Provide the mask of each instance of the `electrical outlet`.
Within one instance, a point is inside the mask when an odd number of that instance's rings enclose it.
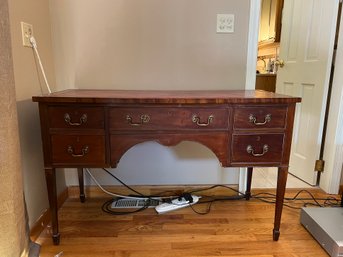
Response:
[[[219,33],[233,33],[234,31],[234,14],[217,14],[217,28],[216,32]]]
[[[33,26],[30,24],[23,22],[21,22],[22,38],[23,47],[24,46],[29,47],[33,47],[32,46],[30,42],[30,37],[33,36]]]

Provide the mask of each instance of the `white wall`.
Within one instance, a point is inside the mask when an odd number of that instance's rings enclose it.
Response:
[[[24,183],[24,190],[30,226],[38,219],[44,210],[48,208],[48,200],[43,165],[43,157],[41,140],[38,108],[37,104],[31,101],[32,96],[41,94],[41,86],[46,93],[43,79],[39,72],[38,67],[32,48],[24,47],[22,45],[20,21],[22,21],[32,24],[34,33],[45,69],[52,88],[55,89],[55,81],[53,57],[49,11],[49,6],[47,1],[41,0],[10,0],[9,7],[14,71],[18,116],[21,151],[21,158]],[[58,187],[61,192],[65,187],[65,181],[63,172],[58,175]]]
[[[179,185],[202,184],[237,183],[238,179],[238,175],[235,169],[222,168],[215,156],[208,148],[197,143],[191,142],[183,142],[176,146],[168,148],[153,142],[145,142],[130,149],[122,158],[119,163],[117,168],[112,170],[115,175],[125,182],[132,185],[169,185],[174,184]],[[99,181],[103,185],[109,185],[118,184],[116,181],[100,169],[89,169],[92,173]],[[77,173],[67,172],[66,175],[68,185],[78,185]],[[86,184],[95,184],[91,180],[89,176],[86,176]]]
[[[50,0],[57,81],[57,88],[67,87],[72,88],[121,89],[244,89],[245,83],[250,0],[239,1],[233,0],[161,0],[101,0],[97,1],[83,0],[69,1],[65,0],[55,1]],[[222,169],[214,155],[210,150],[196,143],[184,143],[179,146],[168,148],[150,142],[133,147],[121,160],[115,172],[128,184],[179,184],[208,183],[237,183],[237,173],[229,169]],[[216,15],[220,13],[235,14],[235,34],[216,34]],[[67,171],[67,185],[77,184],[76,175]],[[104,176],[100,176],[100,180],[112,183]],[[184,158],[181,153],[188,153]]]

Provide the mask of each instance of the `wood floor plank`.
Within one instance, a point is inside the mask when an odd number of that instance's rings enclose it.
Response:
[[[189,207],[161,215],[157,214],[154,209],[147,209],[142,212],[121,216],[112,216],[101,211],[101,207],[106,198],[89,198],[83,205],[76,199],[68,199],[59,212],[61,240],[61,245],[53,246],[48,227],[35,242],[41,244],[41,257],[53,256],[62,251],[64,256],[81,257],[179,257],[209,257],[213,256],[240,257],[327,257],[326,252],[321,247],[303,227],[299,222],[300,210],[284,207],[280,239],[276,242],[272,240],[272,232],[274,217],[274,205],[262,202],[257,199],[219,202],[214,203],[209,214],[205,215],[195,214]],[[195,205],[196,210],[205,210],[207,206]],[[322,191],[312,190],[318,196],[323,196]],[[289,190],[286,194],[291,195],[296,191]]]

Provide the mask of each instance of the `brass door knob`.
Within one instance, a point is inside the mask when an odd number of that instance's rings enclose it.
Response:
[[[281,67],[280,68],[284,67],[284,65],[285,65],[283,60],[281,59],[277,59],[274,63],[274,65]]]

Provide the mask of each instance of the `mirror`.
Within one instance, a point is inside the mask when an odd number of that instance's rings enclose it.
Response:
[[[259,41],[259,45],[263,45],[271,43],[280,42],[281,24],[282,12],[283,4],[283,0],[261,0],[261,13],[260,22]]]

